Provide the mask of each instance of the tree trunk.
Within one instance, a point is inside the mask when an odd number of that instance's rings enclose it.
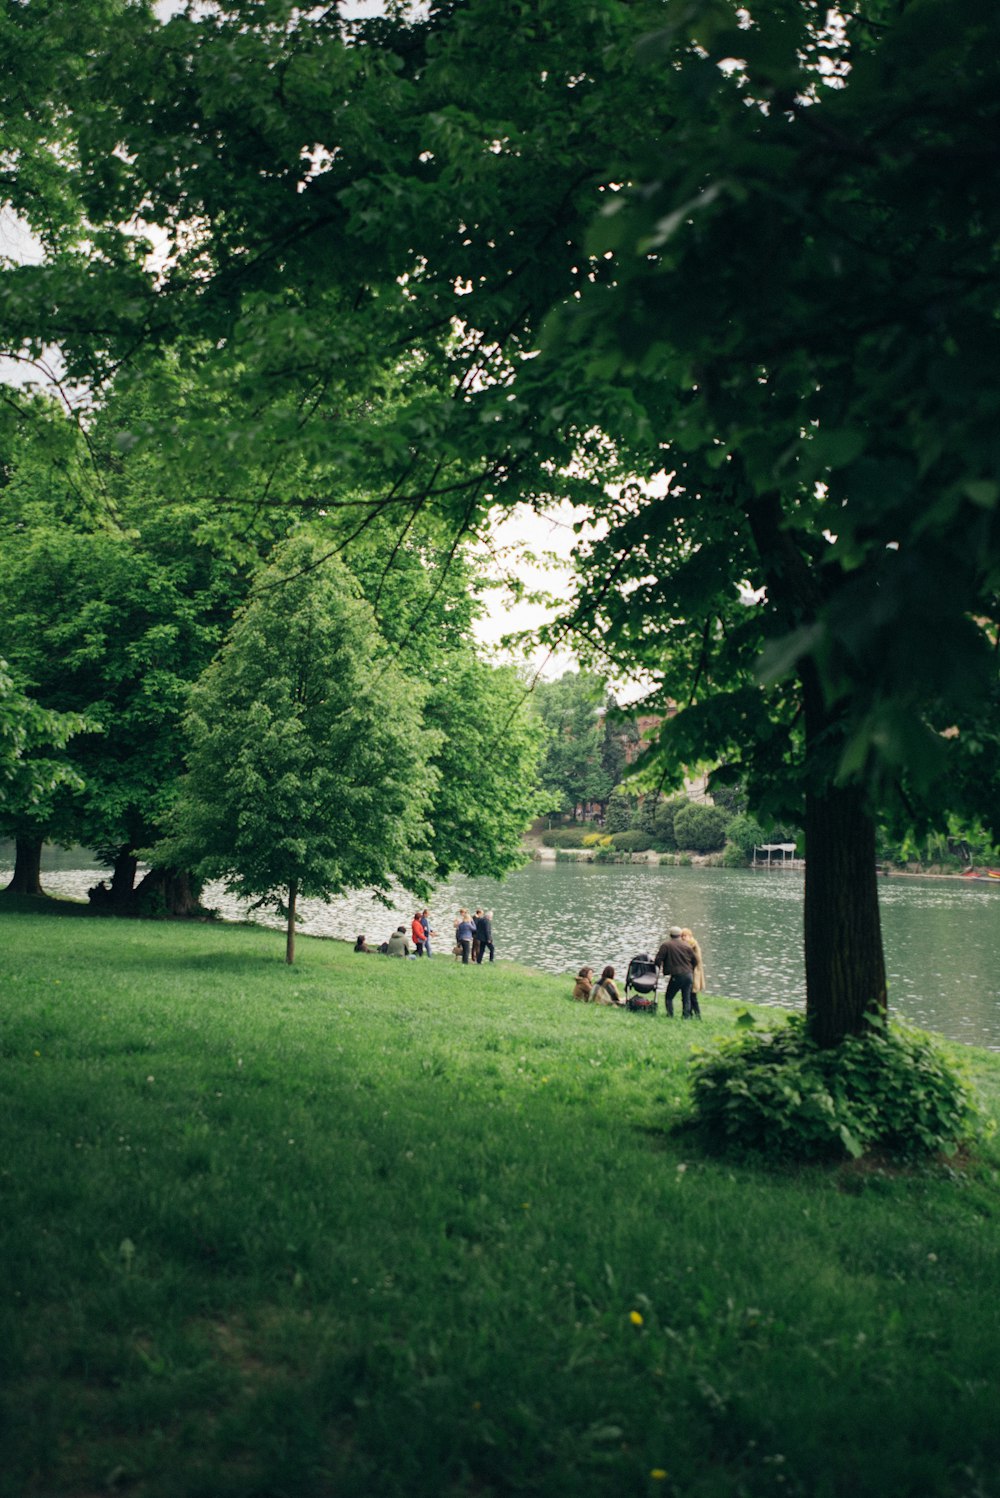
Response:
[[[805,941],[806,1003],[809,1026],[818,1043],[827,1048],[866,1029],[866,1014],[873,1008],[884,1015],[888,1004],[879,911],[874,822],[865,809],[861,789],[850,787],[806,795]]]
[[[40,864],[43,842],[41,838],[22,836],[16,836],[15,866],[11,880],[7,887],[8,892],[29,895],[40,896],[44,894],[40,881]]]
[[[860,786],[837,787],[834,780],[843,733],[837,706],[829,707],[815,662],[808,655],[799,662],[806,745],[806,862],[804,932],[807,1016],[812,1033],[823,1047],[833,1047],[847,1036],[864,1032],[869,1010],[885,1014],[887,1000],[878,897],[874,824]],[[793,531],[785,526],[778,492],[756,493],[751,489],[744,506],[765,572],[770,597],[783,602],[786,628],[794,629],[816,621],[826,601],[821,578],[796,545]]]
[[[128,905],[132,897],[138,860],[130,849],[125,848],[119,851],[115,859],[110,891],[111,903],[115,906],[122,908]]]
[[[289,886],[288,897],[288,914],[286,936],[286,964],[292,965],[294,961],[295,943],[295,915],[297,896],[297,883],[293,881]]]
[[[132,903],[137,913],[153,915],[158,914],[181,918],[205,914],[200,902],[201,884],[189,871],[166,868],[153,868],[142,879],[134,892]]]

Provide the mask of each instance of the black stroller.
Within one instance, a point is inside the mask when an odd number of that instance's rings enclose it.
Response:
[[[638,954],[629,961],[625,982],[625,1007],[634,1012],[655,1014],[657,1010],[656,994],[658,990],[659,974],[657,967],[648,954]]]

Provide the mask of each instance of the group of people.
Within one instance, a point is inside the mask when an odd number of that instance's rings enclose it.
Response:
[[[429,910],[425,908],[415,913],[410,925],[409,935],[405,924],[400,924],[386,940],[376,948],[371,947],[363,934],[358,935],[353,951],[358,952],[377,952],[383,955],[402,957],[432,956],[431,939],[438,934],[432,930]]]
[[[472,962],[481,964],[488,951],[490,963],[496,959],[492,925],[493,911],[485,911],[479,906],[473,915],[465,908],[460,909],[455,920],[455,944],[452,953],[466,965]]]
[[[581,968],[577,975],[572,996],[577,1001],[611,1005],[624,1005],[624,1001],[615,982],[615,968],[609,964],[603,970],[599,979],[595,982],[592,968],[587,966]]]
[[[667,1016],[673,1018],[675,994],[681,994],[682,1018],[701,1018],[698,996],[705,988],[705,971],[700,945],[689,928],[672,926],[667,937],[660,945],[653,960],[656,968],[667,980],[664,1002]],[[609,965],[604,967],[599,979],[595,981],[593,967],[583,966],[576,976],[572,998],[577,1001],[622,1006],[626,1004],[615,982],[615,968]]]
[[[439,934],[432,929],[429,909],[415,912],[408,932],[405,923],[398,926],[385,942],[376,947],[370,946],[363,934],[358,934],[353,951],[361,953],[377,952],[384,955],[400,957],[432,957],[431,940]],[[488,951],[490,963],[496,959],[492,924],[493,912],[477,908],[474,915],[462,908],[455,918],[455,941],[452,953],[465,964],[472,962],[481,963]]]

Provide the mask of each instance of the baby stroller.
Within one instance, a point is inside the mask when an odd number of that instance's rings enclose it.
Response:
[[[638,954],[629,961],[625,983],[625,1005],[630,1011],[651,1014],[655,1014],[657,1010],[656,994],[658,989],[659,977],[658,969],[648,954]]]

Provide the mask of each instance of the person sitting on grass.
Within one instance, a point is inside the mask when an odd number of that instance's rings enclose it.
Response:
[[[357,937],[353,951],[357,953],[371,953],[375,950],[367,944],[366,937],[362,934]]]
[[[591,1002],[602,1004],[620,1006],[623,1002],[619,991],[614,981],[615,973],[614,967],[609,965],[603,969],[600,979],[594,986],[591,996]]]
[[[584,966],[578,971],[572,996],[575,1001],[590,1002],[593,985],[593,971],[591,967]]]
[[[386,955],[397,957],[409,957],[411,953],[410,946],[406,936],[406,929],[404,925],[400,925],[390,937],[386,945]]]

